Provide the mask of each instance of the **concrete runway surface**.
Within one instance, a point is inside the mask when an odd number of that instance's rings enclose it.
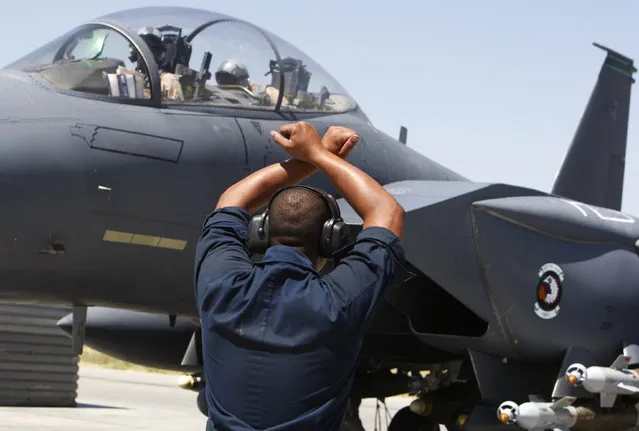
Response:
[[[206,419],[197,409],[195,392],[180,389],[177,385],[177,375],[167,375],[103,369],[90,367],[82,367],[80,373],[77,402],[78,408],[58,408],[0,407],[0,430],[44,431],[108,430],[112,431],[127,430],[163,430],[204,431]],[[364,400],[360,409],[360,416],[367,431],[375,431],[375,400]],[[411,402],[409,398],[389,398],[386,403],[391,416],[398,410]],[[381,409],[382,427],[377,431],[386,430],[385,410]]]

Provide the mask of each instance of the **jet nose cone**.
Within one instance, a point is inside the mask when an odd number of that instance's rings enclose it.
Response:
[[[58,328],[59,328],[67,334],[72,336],[73,318],[73,314],[71,313],[61,318],[57,323]]]

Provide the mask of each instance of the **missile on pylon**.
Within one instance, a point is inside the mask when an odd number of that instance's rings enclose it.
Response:
[[[629,356],[619,355],[610,367],[602,367],[594,366],[586,368],[584,365],[577,363],[570,365],[566,371],[566,377],[569,384],[577,386],[583,386],[588,392],[600,395],[600,406],[603,408],[612,408],[618,395],[630,395],[639,394],[639,374],[633,370],[627,369],[631,359]]]
[[[579,419],[590,419],[594,418],[594,413],[588,409],[580,407],[578,408],[571,405],[575,400],[575,397],[564,397],[554,402],[545,402],[540,398],[533,395],[529,396],[530,401],[519,405],[511,401],[507,401],[501,404],[497,410],[497,416],[500,422],[507,424],[518,424],[522,429],[533,430],[553,429],[566,430],[572,428]]]

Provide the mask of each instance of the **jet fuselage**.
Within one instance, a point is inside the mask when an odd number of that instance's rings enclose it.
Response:
[[[226,187],[261,167],[290,158],[267,134],[294,119],[270,116],[210,115],[193,111],[125,105],[63,94],[22,72],[4,71],[0,75],[0,127],[4,141],[0,170],[0,197],[5,204],[4,222],[0,227],[0,297],[5,300],[52,302],[108,306],[196,317],[192,283],[194,248],[201,231],[202,222]],[[497,355],[513,355],[521,359],[552,358],[562,354],[570,336],[594,349],[611,347],[603,328],[600,337],[592,337],[595,326],[610,327],[591,316],[617,316],[623,336],[631,336],[639,320],[632,311],[639,300],[634,290],[616,280],[619,270],[629,272],[624,280],[635,280],[636,267],[623,266],[615,273],[597,271],[598,277],[588,279],[592,245],[577,241],[561,243],[562,250],[579,261],[570,266],[562,314],[556,319],[542,320],[534,311],[538,267],[556,255],[558,244],[534,248],[539,256],[523,264],[522,256],[530,258],[531,233],[519,223],[497,227],[491,217],[473,207],[473,202],[517,194],[536,197],[545,193],[519,188],[489,192],[373,128],[360,112],[307,119],[322,133],[333,123],[355,129],[362,139],[348,160],[385,185],[413,179],[418,182],[432,181],[433,190],[415,190],[418,196],[446,196],[444,184],[463,188],[435,206],[431,203],[407,216],[407,258],[422,274],[430,278],[428,287],[406,296],[403,301],[426,304],[442,288],[485,323],[486,328],[462,339],[435,329],[449,310],[424,305],[422,309],[400,310],[409,320],[417,337],[430,346],[463,355],[466,348],[476,347]],[[612,241],[620,235],[606,225],[585,227],[571,218],[574,229],[598,232],[597,241]],[[636,258],[611,246],[602,262],[608,267]],[[537,216],[542,226],[555,226],[568,208],[550,208],[548,212]],[[540,334],[566,322],[569,318],[570,334],[558,332],[557,342],[540,342]],[[618,288],[622,299],[613,306],[589,300],[596,291],[605,297]],[[307,182],[340,196],[324,175],[318,172]],[[639,235],[635,222],[625,236]],[[506,254],[502,245],[515,241]]]
[[[251,172],[289,157],[269,136],[270,131],[294,120],[280,117],[268,119],[207,115],[195,112],[125,105],[60,94],[44,83],[19,72],[3,71],[0,75],[0,127],[3,143],[0,161],[0,195],[5,203],[4,221],[0,227],[0,264],[4,299],[78,302],[96,305],[121,306],[152,311],[196,315],[192,286],[193,252],[204,220],[226,188]],[[459,180],[463,178],[375,129],[355,113],[307,120],[322,133],[332,124],[353,127],[362,138],[348,160],[384,184],[405,179],[440,180]],[[317,172],[308,182],[340,196],[323,174]]]

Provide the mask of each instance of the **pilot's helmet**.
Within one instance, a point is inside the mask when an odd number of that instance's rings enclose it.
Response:
[[[137,33],[146,43],[149,48],[153,54],[157,63],[159,67],[162,67],[164,60],[165,47],[162,41],[162,35],[158,29],[150,26],[146,26],[139,29]]]
[[[245,64],[237,60],[229,59],[223,62],[218,68],[215,75],[218,85],[239,85],[249,87],[249,75],[248,70]]]

